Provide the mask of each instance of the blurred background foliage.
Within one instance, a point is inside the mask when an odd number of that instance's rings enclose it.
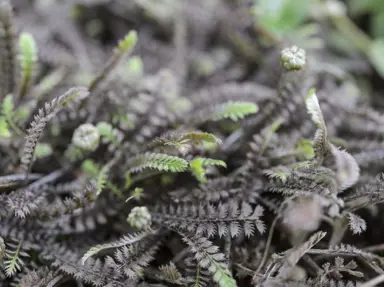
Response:
[[[254,0],[251,12],[255,17],[255,29],[263,35],[266,45],[272,45],[281,42],[287,42],[298,45],[306,49],[320,49],[326,46],[337,53],[352,56],[356,54],[361,55],[368,60],[380,76],[384,78],[384,0],[347,0],[343,1],[333,0]]]

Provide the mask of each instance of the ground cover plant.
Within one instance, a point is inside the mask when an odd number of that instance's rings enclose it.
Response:
[[[384,103],[383,96],[384,58],[383,3],[378,0],[357,1],[315,0],[183,0],[32,0],[0,0],[0,285],[27,287],[113,286],[144,287],[180,286],[194,287],[297,286],[380,286],[384,280],[383,210],[384,192]]]

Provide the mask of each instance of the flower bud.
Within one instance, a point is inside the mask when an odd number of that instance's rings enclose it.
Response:
[[[140,229],[146,229],[150,227],[151,223],[151,215],[147,208],[148,207],[142,206],[140,207],[135,207],[133,208],[128,216],[127,220],[130,225],[135,228]]]
[[[305,50],[300,48],[296,46],[291,46],[293,47],[283,49],[281,53],[280,61],[283,66],[285,69],[290,71],[295,70],[301,70],[304,66],[306,62],[306,54]]]
[[[75,131],[73,135],[72,142],[74,146],[83,150],[90,151],[94,151],[98,147],[100,139],[100,135],[96,127],[90,123],[86,123],[79,126]]]

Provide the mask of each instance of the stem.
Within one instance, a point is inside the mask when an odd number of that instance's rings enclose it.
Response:
[[[280,218],[279,214],[277,214],[272,224],[269,233],[266,246],[264,252],[262,259],[258,267],[255,272],[255,274],[259,273],[265,263],[271,243],[275,227],[279,218]],[[252,279],[255,279],[255,275],[254,278]]]
[[[382,274],[374,278],[369,281],[367,281],[367,282],[360,285],[358,286],[363,287],[372,287],[376,286],[380,283],[384,282],[384,274]]]
[[[379,245],[375,245],[364,248],[362,250],[369,252],[374,252],[383,251],[384,249],[384,244],[377,244]]]

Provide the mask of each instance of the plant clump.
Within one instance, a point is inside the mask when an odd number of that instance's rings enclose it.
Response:
[[[277,287],[380,286],[384,281],[383,215],[384,189],[384,102],[383,97],[384,55],[383,5],[377,0],[272,0],[237,1],[231,0],[131,0],[50,0],[20,1],[0,0],[0,286],[9,287],[249,287]]]

